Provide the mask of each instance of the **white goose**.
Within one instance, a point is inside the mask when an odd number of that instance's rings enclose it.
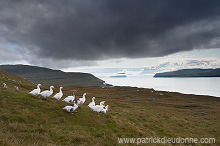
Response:
[[[3,83],[3,87],[6,88],[7,88],[7,84],[5,83]]]
[[[41,89],[40,88],[41,84],[38,84],[37,87],[37,89],[33,89],[31,92],[28,93],[34,96],[36,96],[40,93]]]
[[[52,97],[56,99],[59,100],[62,98],[63,94],[62,90],[63,88],[64,87],[60,87],[60,91]]]
[[[104,102],[105,101],[101,101],[100,104],[100,105],[91,106],[91,108],[90,106],[91,110],[99,113],[100,112],[104,109],[104,104],[103,106]]]
[[[53,94],[53,90],[54,86],[50,86],[50,90],[46,90],[40,93],[39,93],[42,97],[46,98],[52,95]]]
[[[88,105],[89,107],[94,106],[95,106],[95,97],[92,97],[92,103],[91,101]]]
[[[18,86],[14,86],[16,91],[20,91],[19,90]]]
[[[86,98],[85,95],[86,97],[86,93],[84,93],[82,98],[80,98],[77,100],[77,104],[80,105],[81,105],[85,102]]]
[[[66,107],[62,108],[64,109],[68,112],[73,113],[78,107],[78,106],[75,102],[75,100],[73,105],[64,106]]]
[[[75,99],[74,90],[71,96],[67,96],[67,97],[61,101],[64,101],[69,104],[73,103],[73,102]]]

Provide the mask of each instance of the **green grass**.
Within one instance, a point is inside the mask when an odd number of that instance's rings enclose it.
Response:
[[[143,89],[124,87],[103,88],[94,86],[86,87],[76,86],[72,87],[68,86],[64,87],[64,97],[70,95],[72,88],[76,90],[76,97],[81,97],[85,91],[87,94],[87,99],[85,104],[78,109],[78,113],[70,114],[61,108],[67,105],[61,101],[57,101],[51,98],[45,99],[33,97],[27,93],[36,86],[14,75],[0,72],[0,76],[7,76],[9,78],[15,78],[22,81],[21,83],[8,80],[5,78],[0,78],[10,87],[7,89],[0,88],[0,145],[118,145],[117,137],[193,137],[197,138],[206,137],[215,137],[217,144],[220,144],[220,98],[209,97],[207,96],[185,95],[177,93],[162,92],[157,91],[151,92],[153,89]],[[106,114],[92,112],[87,106],[93,96],[96,97],[96,103],[105,100],[110,106],[109,112]],[[20,87],[20,91],[15,92],[13,83]],[[55,86],[55,94],[59,90],[58,86]],[[43,90],[48,89],[48,86],[43,88]],[[163,93],[163,95],[158,94]]]

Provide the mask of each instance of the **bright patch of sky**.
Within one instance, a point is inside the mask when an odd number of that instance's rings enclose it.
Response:
[[[16,51],[18,50],[16,50],[19,46],[17,44],[11,43],[8,43],[4,44],[4,46],[11,50]]]
[[[173,63],[178,62],[178,63],[188,61],[190,60],[205,61],[215,60],[220,62],[220,49],[208,49],[206,50],[194,50],[190,51],[180,52],[166,56],[162,57],[145,58],[137,59],[129,59],[125,58],[115,59],[100,61],[99,60],[98,65],[94,66],[81,67],[62,69],[65,71],[83,71],[88,70],[107,68],[142,68],[147,67],[156,66],[163,63],[169,62]]]
[[[219,58],[220,60],[220,49],[209,49],[205,50],[195,50],[183,52],[179,52],[175,54],[171,55],[168,55],[172,57],[177,57],[181,56],[179,57],[194,58]]]

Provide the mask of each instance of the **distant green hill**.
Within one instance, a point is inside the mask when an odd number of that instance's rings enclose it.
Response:
[[[186,69],[175,71],[169,72],[157,73],[153,76],[156,77],[220,77],[220,68],[216,68],[218,69]]]
[[[104,81],[98,78],[93,75],[88,73],[70,72],[64,72],[60,70],[54,70],[42,67],[33,66],[25,65],[0,65],[0,70],[4,70],[4,71],[18,75],[34,83],[40,83],[44,85],[55,85],[70,86],[74,85],[81,86],[98,86],[102,85]]]

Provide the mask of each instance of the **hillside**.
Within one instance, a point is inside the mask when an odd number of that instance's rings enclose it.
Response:
[[[8,88],[7,91],[14,92],[15,90],[15,86],[20,87],[18,88],[22,90],[27,88],[31,86],[35,86],[34,84],[30,82],[23,78],[13,74],[0,70],[0,84],[1,88],[3,88],[2,85],[2,83],[6,83]]]
[[[118,145],[118,138],[127,137],[132,137],[136,138],[141,137],[189,137],[198,138],[207,137],[216,138],[216,145],[219,145],[220,139],[220,98],[207,96],[185,95],[177,93],[155,91],[151,89],[124,87],[90,87],[74,86],[64,87],[64,97],[70,95],[72,88],[76,90],[76,97],[81,97],[83,93],[87,93],[85,104],[78,108],[78,113],[70,114],[66,112],[62,109],[66,104],[51,98],[45,99],[33,97],[27,93],[37,86],[17,76],[1,71],[0,74],[0,80],[8,85],[7,90],[0,85],[0,145],[89,145]],[[106,114],[92,112],[87,106],[93,96],[96,96],[95,100],[97,104],[104,100],[110,107],[109,112]],[[14,85],[18,86],[20,90],[16,92],[14,89]],[[59,86],[55,86],[55,93],[59,91]],[[48,86],[43,86],[42,90],[48,89]]]
[[[44,85],[57,85],[68,86],[72,85],[87,86],[98,86],[102,85],[104,81],[96,77],[91,74],[87,73],[69,72],[65,72],[58,70],[54,70],[46,68],[34,66],[22,65],[0,65],[0,70],[3,70],[20,76],[34,83],[40,83]]]
[[[156,77],[220,77],[220,68],[216,69],[185,69],[176,71],[168,72],[157,73],[153,76]]]

